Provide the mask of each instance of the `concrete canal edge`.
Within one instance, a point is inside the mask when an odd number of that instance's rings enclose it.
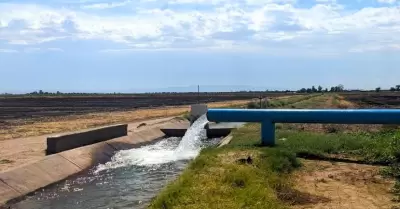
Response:
[[[104,163],[110,160],[116,151],[131,149],[150,144],[169,136],[166,130],[181,134],[185,132],[189,125],[189,121],[174,121],[162,125],[156,128],[148,129],[126,135],[124,130],[121,130],[121,126],[127,128],[126,124],[121,124],[93,129],[57,136],[49,137],[48,140],[54,140],[51,144],[55,153],[45,156],[41,160],[28,164],[0,173],[0,208],[18,201],[22,199],[26,196],[40,189],[63,180],[88,169],[100,163]],[[242,124],[211,124],[209,129],[210,133],[216,133],[217,137],[225,137],[217,146],[222,146],[229,143],[232,137],[229,133],[233,129],[240,127]],[[97,137],[103,134],[110,137],[117,137],[107,139],[103,136]],[[56,142],[60,142],[60,147]],[[69,148],[73,149],[61,151]]]
[[[86,170],[97,164],[109,161],[116,151],[129,149],[146,145],[161,139],[167,136],[159,129],[164,128],[177,128],[188,127],[188,122],[177,121],[164,124],[157,128],[149,129],[133,133],[130,135],[123,134],[127,132],[120,129],[122,127],[127,127],[126,124],[104,127],[93,130],[88,130],[81,132],[76,132],[69,135],[58,136],[61,138],[49,137],[52,139],[63,139],[62,145],[63,149],[70,147],[77,147],[75,148],[60,152],[55,149],[57,153],[48,155],[38,161],[0,173],[0,209],[7,204],[19,200],[29,194],[47,186],[56,183],[82,171]],[[118,137],[116,138],[107,138],[101,136],[99,140],[98,134],[104,134],[110,137]],[[71,144],[65,142],[66,137]],[[82,146],[88,143],[93,143],[88,145]],[[87,139],[93,137],[96,139]],[[108,129],[111,133],[107,133]]]
[[[88,130],[81,132],[70,133],[61,135],[51,136],[47,138],[47,144],[46,155],[54,154],[68,150],[88,145],[93,144],[114,138],[128,135],[127,124],[117,124],[119,125],[114,125],[97,128]]]
[[[219,142],[217,146],[218,146],[218,148],[222,147],[230,143],[233,137],[232,133],[231,135],[230,133],[229,135],[225,137]]]

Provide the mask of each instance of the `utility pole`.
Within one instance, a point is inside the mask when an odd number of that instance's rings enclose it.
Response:
[[[199,104],[200,94],[200,88],[198,84],[198,88],[197,101],[198,105]]]

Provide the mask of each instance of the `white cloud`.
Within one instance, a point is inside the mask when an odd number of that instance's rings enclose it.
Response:
[[[397,0],[376,0],[380,3],[392,4],[396,3]]]
[[[83,5],[81,8],[86,9],[108,9],[112,8],[121,7],[126,5],[132,2],[133,1],[124,1],[122,2],[117,2],[103,3],[99,3]]]
[[[45,50],[49,51],[58,52],[63,52],[64,50],[60,48],[48,48]]]
[[[20,50],[10,49],[4,49],[0,48],[0,53],[14,53],[23,52],[28,53],[45,52],[61,52],[65,51],[59,48],[45,48],[31,47],[27,47],[29,48],[24,48]]]
[[[362,53],[362,52],[377,51],[399,51],[400,53],[400,44],[388,44],[386,45],[383,44],[379,45],[369,45],[357,46],[353,48],[350,49],[349,52]]]
[[[345,10],[346,6],[337,4],[334,0],[317,0],[317,4],[311,7],[298,7],[296,0],[245,0],[234,2],[226,0],[166,0],[162,1],[142,0],[137,2],[125,1],[106,3],[97,1],[81,4],[80,9],[23,4],[0,4],[0,40],[9,44],[31,45],[60,40],[105,40],[124,45],[130,50],[156,50],[179,49],[185,50],[214,49],[246,49],[282,47],[283,43],[288,44],[287,50],[293,47],[306,50],[323,48],[327,51],[354,51],[367,44],[390,50],[400,42],[400,20],[400,7],[387,7],[365,8],[358,10]],[[96,13],[97,9],[113,8],[126,6],[131,3],[135,3],[141,6],[129,13]],[[208,4],[207,9],[197,9],[196,5],[204,5]],[[173,7],[177,4],[188,4],[184,7]],[[164,9],[160,9],[160,5],[167,5]]]
[[[260,5],[264,6],[270,4],[293,4],[297,2],[297,0],[245,0],[247,6],[248,5]]]
[[[59,48],[43,48],[33,47],[30,47],[23,49],[23,52],[28,53],[43,52],[63,52],[63,50]]]
[[[337,3],[337,0],[314,0],[318,3],[328,3],[333,4]]]
[[[228,0],[172,0],[167,2],[170,4],[206,4],[215,5],[225,3],[230,1]]]
[[[0,53],[14,53],[19,52],[17,50],[7,49],[1,49],[0,47]]]

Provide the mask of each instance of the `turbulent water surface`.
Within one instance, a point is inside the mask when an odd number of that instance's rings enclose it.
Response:
[[[188,130],[183,138],[168,138],[157,143],[139,148],[117,152],[109,162],[97,166],[91,169],[89,173],[85,173],[39,191],[20,202],[10,208],[33,209],[80,208],[84,209],[93,208],[145,208],[149,202],[166,184],[177,176],[185,167],[190,159],[195,158],[203,147],[212,145],[217,143],[218,139],[206,139],[205,131],[203,127],[207,122],[206,116],[201,116]]]

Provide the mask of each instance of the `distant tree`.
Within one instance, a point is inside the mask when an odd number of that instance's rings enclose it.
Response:
[[[330,92],[335,92],[335,87],[331,87]]]
[[[317,92],[317,88],[316,90],[315,86],[312,86],[312,90],[311,88],[312,92]]]
[[[397,90],[396,89],[395,87],[391,87],[390,90],[391,91],[393,92]]]
[[[39,90],[39,94],[41,94],[42,96],[43,92],[42,90],[41,90]]]
[[[312,93],[313,92],[311,88],[307,88],[306,92],[308,93]]]
[[[400,85],[396,85],[396,91],[400,91]]]
[[[375,90],[376,92],[380,92],[381,91],[381,87],[377,87]]]
[[[59,95],[62,93],[59,91],[57,91],[56,94]]]
[[[344,86],[341,84],[340,83],[337,87],[338,92],[340,92],[344,91]]]
[[[328,92],[328,88],[327,89],[326,87],[325,92]]]
[[[322,92],[323,87],[322,86],[318,86],[318,92]]]
[[[298,92],[301,93],[306,93],[307,91],[307,89],[305,88],[300,89]]]

